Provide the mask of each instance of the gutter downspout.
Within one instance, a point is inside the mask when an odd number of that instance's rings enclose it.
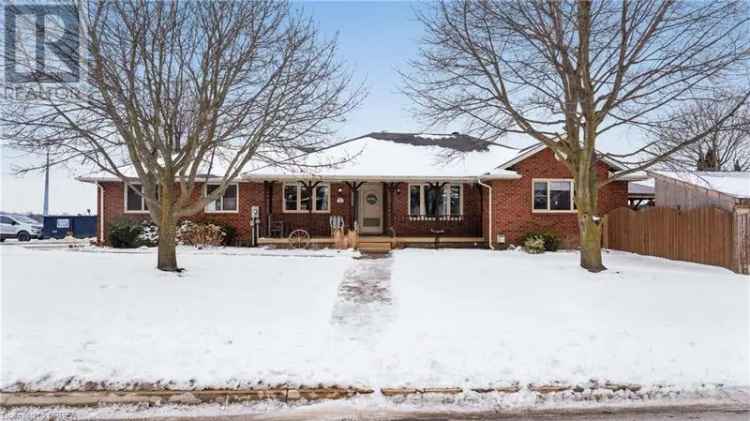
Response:
[[[98,239],[101,245],[105,244],[104,243],[104,188],[97,180],[96,184],[99,194],[99,205],[97,210],[98,212],[99,226],[100,224],[99,237]]]
[[[488,244],[491,250],[495,250],[492,240],[492,224],[493,220],[492,215],[493,217],[492,194],[493,190],[491,186],[482,182],[481,178],[477,176],[477,181],[479,185],[484,187],[488,189],[488,195],[489,193],[488,202],[489,215],[488,220]]]

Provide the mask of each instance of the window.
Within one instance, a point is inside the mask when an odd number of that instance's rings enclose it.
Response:
[[[574,210],[573,188],[574,184],[572,180],[533,180],[533,210],[540,212],[570,212]]]
[[[319,184],[313,188],[312,193],[304,186],[300,183],[293,184],[284,184],[283,193],[283,210],[288,213],[301,212],[307,212],[309,211],[325,213],[330,212],[330,184]]]
[[[130,184],[126,189],[126,207],[125,211],[134,213],[139,212],[147,212],[148,208],[145,200],[141,193],[142,191],[142,185],[138,184]]]
[[[16,223],[14,220],[9,217],[5,216],[0,216],[0,223],[10,225],[15,225]]]
[[[213,212],[217,213],[224,212],[238,212],[238,184],[232,184],[227,187],[222,196],[211,202],[206,207],[206,212]],[[206,196],[208,196],[221,186],[217,184],[206,184]]]
[[[446,204],[448,205],[448,214],[452,216],[458,216],[462,215],[462,185],[449,185],[447,191],[448,199]]]
[[[328,185],[320,185],[315,188],[315,210],[323,212],[324,211],[329,211],[329,198],[330,198]]]
[[[299,185],[284,185],[284,198],[283,196],[284,204],[284,211],[286,212],[299,210]]]
[[[462,206],[463,202],[462,198],[463,186],[459,184],[447,184],[442,189],[434,188],[427,184],[409,185],[409,203],[408,207],[410,217],[421,217],[425,216],[429,217],[444,216],[461,216],[463,212]]]

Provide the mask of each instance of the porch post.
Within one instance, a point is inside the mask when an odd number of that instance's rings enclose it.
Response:
[[[393,223],[393,214],[394,216],[393,207],[393,203],[394,193],[397,189],[399,184],[398,182],[387,182],[386,185],[388,192],[387,201],[388,199],[388,208],[387,212],[388,224],[391,234],[395,237],[395,231]]]
[[[444,187],[449,183],[445,182],[428,182],[427,184],[429,190],[433,190],[436,194],[433,195],[432,202],[433,209],[434,209],[436,213],[435,217],[440,215],[440,211],[437,207],[439,200],[439,196],[442,195]]]
[[[351,226],[355,227],[358,221],[358,215],[359,193],[359,189],[365,182],[359,182],[353,181],[351,182],[345,182],[346,185],[348,185],[352,193],[352,217]]]
[[[268,237],[271,237],[271,232],[272,216],[273,212],[272,207],[273,187],[274,181],[264,181],[265,205],[266,212],[267,216],[266,229]]]

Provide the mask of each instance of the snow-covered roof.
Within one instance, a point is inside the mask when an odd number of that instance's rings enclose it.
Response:
[[[509,159],[496,166],[498,170],[503,170],[511,168],[515,164],[524,160],[548,148],[548,146],[542,143],[536,143],[521,150]],[[601,157],[602,162],[603,162],[614,170],[625,170],[626,168],[619,163],[605,156],[598,151],[597,152]]]
[[[672,171],[651,171],[653,175],[669,178],[708,189],[720,192],[738,198],[750,198],[750,172],[728,172]]]
[[[520,178],[516,172],[508,170],[495,170],[498,164],[518,154],[519,150],[495,145],[458,133],[443,135],[431,134],[377,133],[372,133],[365,136],[341,143],[321,153],[311,153],[294,160],[294,164],[274,167],[264,163],[250,169],[243,174],[243,179],[284,179],[317,178],[331,180],[379,180],[438,179],[453,180],[458,179],[473,180],[482,175],[492,173],[495,178]]]
[[[534,142],[529,138],[515,139],[514,147],[502,146],[463,134],[457,133],[446,134],[374,132],[360,137],[340,142],[316,151],[301,151],[296,156],[273,159],[265,154],[263,160],[254,160],[247,164],[238,180],[285,180],[318,179],[329,181],[393,181],[416,180],[475,181],[479,176],[483,179],[517,179],[521,176],[512,169],[513,165],[547,148],[544,144]],[[87,182],[118,180],[113,174],[102,173],[77,178]],[[648,177],[641,173],[627,175],[623,180],[641,180]],[[223,175],[216,165],[211,168],[212,179]],[[613,170],[625,169],[616,163],[604,160]],[[123,173],[130,176],[127,169],[121,169]]]

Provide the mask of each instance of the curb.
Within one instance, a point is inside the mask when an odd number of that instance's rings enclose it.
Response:
[[[63,392],[0,392],[0,408],[62,406],[77,407],[96,406],[102,404],[142,404],[153,406],[168,404],[194,405],[208,403],[226,404],[270,400],[282,402],[331,400],[351,398],[357,396],[375,394],[375,389],[360,387],[337,387],[283,387],[252,389],[167,390],[106,391],[106,390]],[[594,383],[587,385],[573,385],[560,383],[544,384],[530,384],[523,386],[516,383],[507,386],[482,388],[440,387],[385,387],[378,390],[383,397],[397,400],[413,396],[428,396],[433,395],[454,396],[467,392],[483,394],[496,393],[508,395],[525,391],[535,393],[538,401],[545,401],[548,395],[552,396],[559,393],[576,395],[585,391],[590,394],[587,399],[603,404],[615,393],[635,394],[644,388],[640,385],[634,384]],[[726,397],[743,409],[750,408],[750,395],[746,392],[730,397],[731,393],[727,392]],[[641,397],[632,399],[634,401],[645,399]],[[647,401],[652,397],[649,392]]]
[[[139,404],[158,405],[171,403],[178,404],[191,404],[214,403],[226,404],[242,402],[266,400],[275,400],[283,402],[293,401],[304,399],[313,401],[349,398],[358,395],[373,394],[373,389],[357,388],[271,388],[267,389],[231,390],[181,390],[159,391],[132,391],[50,392],[0,392],[0,407],[39,406],[95,406],[101,404]]]

